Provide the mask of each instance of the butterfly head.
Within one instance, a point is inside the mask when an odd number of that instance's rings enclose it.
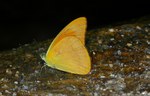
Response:
[[[41,53],[40,56],[42,59],[43,60],[45,61],[46,59],[45,60],[46,54],[45,53]]]

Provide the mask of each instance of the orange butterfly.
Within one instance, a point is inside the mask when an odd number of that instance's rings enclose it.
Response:
[[[85,17],[81,17],[74,20],[65,27],[56,37],[53,41],[48,50],[45,56],[41,58],[47,63],[47,64],[49,67],[56,68],[56,69],[71,73],[84,75],[89,73],[91,68],[91,64],[90,57],[87,50],[86,51],[85,44],[85,36],[86,28],[87,24],[86,19]]]

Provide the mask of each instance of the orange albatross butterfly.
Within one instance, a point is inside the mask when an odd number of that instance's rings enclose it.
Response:
[[[42,59],[46,62],[47,66],[58,69],[59,70],[71,73],[76,74],[84,75],[89,73],[91,68],[91,62],[90,57],[87,50],[85,46],[85,36],[87,24],[86,19],[85,17],[81,17],[74,20],[70,23],[62,30],[60,32],[53,41],[48,49],[48,50],[45,56],[42,57]]]

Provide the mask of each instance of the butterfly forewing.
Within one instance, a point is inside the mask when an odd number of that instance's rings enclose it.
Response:
[[[59,41],[68,36],[74,36],[78,38],[80,41],[81,39],[81,41],[83,44],[84,46],[85,42],[85,36],[86,28],[87,26],[86,25],[87,21],[86,23],[86,18],[85,17],[82,17],[78,18],[74,20],[70,23],[64,28],[61,30],[61,31],[56,37],[50,46],[48,50],[48,51],[58,43]]]

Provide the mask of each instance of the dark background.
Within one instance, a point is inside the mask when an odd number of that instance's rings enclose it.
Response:
[[[80,0],[81,1],[73,0],[64,1],[60,0],[43,0],[39,1],[25,0],[21,0],[3,1],[1,0],[0,3],[0,51],[7,50],[14,48],[16,48],[21,45],[28,43],[31,43],[35,41],[38,42],[51,38],[55,37],[61,29],[74,19],[82,16],[86,16],[88,21],[88,30],[107,25],[117,22],[120,22],[130,20],[134,18],[137,18],[148,15],[150,14],[150,3],[143,0],[142,1],[136,0],[122,0],[118,1],[112,0]]]

